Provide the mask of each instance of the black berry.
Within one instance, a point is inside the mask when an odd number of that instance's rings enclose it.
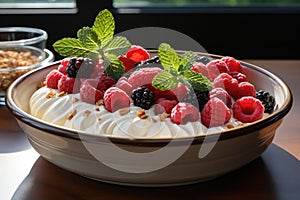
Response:
[[[206,56],[201,56],[195,61],[200,62],[201,62],[206,65],[208,63],[212,60],[208,59],[210,58]]]
[[[68,65],[66,71],[68,76],[72,78],[89,78],[90,76],[94,71],[95,67],[95,63],[92,59],[79,57],[80,58],[71,58],[68,63]]]
[[[152,91],[145,87],[141,87],[134,89],[132,92],[131,98],[132,98],[134,105],[142,108],[146,110],[150,109],[154,104],[155,103],[155,99],[154,95]]]
[[[201,112],[205,104],[208,102],[209,98],[209,91],[204,92],[197,90],[192,91],[192,89],[187,95],[185,99],[182,101],[187,102],[192,104],[196,107],[198,107],[200,112]]]
[[[266,91],[260,90],[256,92],[256,98],[260,100],[262,103],[265,109],[264,113],[270,113],[268,114],[272,113],[275,107],[276,101],[275,103],[275,98],[268,92]]]

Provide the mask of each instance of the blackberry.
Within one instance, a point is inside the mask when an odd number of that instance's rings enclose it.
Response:
[[[135,67],[142,67],[143,65],[143,68],[146,64],[147,68],[149,66],[153,67],[154,66],[160,65],[161,62],[160,61],[158,56],[153,56],[152,58],[139,62],[135,63]]]
[[[187,102],[192,104],[196,107],[198,107],[200,112],[201,112],[205,104],[208,102],[209,98],[209,91],[207,91],[203,92],[198,90],[194,90],[194,95],[191,89],[191,91],[187,94],[186,98],[182,101]]]
[[[155,103],[155,99],[154,95],[152,91],[145,87],[138,87],[132,91],[132,93],[131,97],[134,103],[134,105],[142,108],[146,110],[150,109],[154,104]]]
[[[275,99],[269,92],[261,90],[260,90],[256,92],[256,98],[260,100],[262,103],[265,109],[264,113],[269,113],[269,114],[273,112],[275,105],[276,104]]]
[[[89,58],[84,58],[81,57],[77,58],[71,58],[68,63],[67,69],[66,70],[68,77],[75,78],[89,78],[90,76],[94,71],[95,65],[96,65],[94,61],[93,60]]]
[[[208,59],[210,58],[206,56],[201,56],[195,61],[200,62],[201,62],[206,65],[208,63],[212,60]]]

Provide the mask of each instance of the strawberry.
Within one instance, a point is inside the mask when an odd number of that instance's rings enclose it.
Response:
[[[126,56],[128,58],[135,62],[140,62],[144,60],[146,60],[150,58],[150,54],[147,51],[147,50],[140,46],[136,45],[132,45],[130,49],[127,51]]]

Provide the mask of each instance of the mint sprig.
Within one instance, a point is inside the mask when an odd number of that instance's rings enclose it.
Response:
[[[158,50],[158,55],[162,65],[164,67],[164,71],[160,72],[153,78],[152,85],[156,88],[160,90],[168,90],[177,87],[178,83],[181,82],[188,86],[193,88],[194,90],[198,90],[203,92],[211,90],[212,85],[209,79],[201,74],[196,72],[191,71],[190,69],[197,58],[197,53],[189,51],[184,53],[181,55],[176,52],[169,44],[161,43]]]
[[[131,43],[124,37],[120,36],[114,37],[115,25],[114,17],[111,12],[106,9],[100,12],[96,17],[94,23],[92,27],[84,27],[78,30],[77,34],[77,38],[64,38],[55,42],[53,45],[54,50],[62,56],[67,57],[88,57],[95,60],[101,58],[104,60],[104,68],[107,75],[113,77],[116,81],[120,76],[122,70],[124,74],[124,68],[121,62],[119,62],[115,59],[120,55],[125,54],[131,46]],[[118,71],[117,75],[113,73]]]

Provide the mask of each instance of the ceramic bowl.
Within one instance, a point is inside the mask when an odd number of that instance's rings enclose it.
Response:
[[[16,118],[20,126],[27,135],[31,144],[40,155],[52,163],[64,169],[89,178],[111,183],[140,186],[165,186],[186,184],[203,181],[215,178],[242,167],[260,156],[272,142],[276,131],[291,108],[292,104],[292,95],[288,86],[278,77],[262,68],[241,61],[243,69],[249,80],[255,84],[256,89],[263,89],[270,92],[275,98],[277,103],[276,110],[267,117],[249,125],[223,132],[200,136],[171,139],[132,139],[89,135],[73,130],[51,124],[33,117],[29,112],[29,99],[35,90],[37,85],[43,80],[48,72],[58,66],[59,62],[50,65],[33,71],[17,79],[8,89],[6,101],[8,107]],[[202,54],[216,58],[221,56]]]
[[[0,46],[0,101],[0,105],[4,105],[4,100],[5,92],[12,82],[22,75],[32,70],[45,65],[49,63],[54,61],[54,54],[50,51],[46,49],[42,50],[36,47],[30,46],[20,46],[16,45],[18,46]],[[15,55],[9,56],[11,55],[6,52],[22,53],[27,54],[25,53],[30,53],[30,55],[35,57],[36,59],[34,63],[29,65],[25,63],[20,66],[16,64],[14,64],[16,60],[17,60]],[[20,58],[18,62],[22,62],[24,61]],[[25,56],[26,58],[26,60],[28,56]],[[3,56],[5,54],[7,55]]]

